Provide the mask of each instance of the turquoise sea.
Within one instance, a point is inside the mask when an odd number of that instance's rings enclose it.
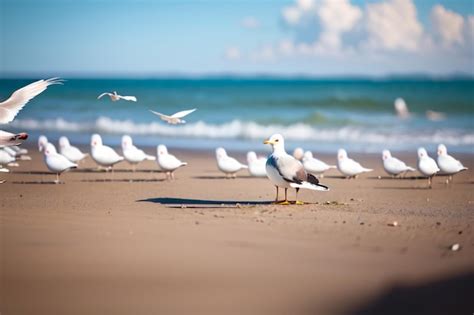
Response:
[[[66,79],[64,86],[53,86],[33,100],[24,108],[13,123],[1,129],[16,131],[25,131],[31,134],[30,142],[35,143],[38,135],[45,134],[53,142],[63,135],[67,135],[74,144],[88,144],[91,133],[100,133],[107,144],[118,145],[122,134],[130,134],[138,145],[155,145],[162,143],[175,148],[210,149],[220,146],[237,150],[265,150],[262,141],[273,133],[279,132],[285,136],[288,149],[299,146],[319,152],[334,153],[340,146],[355,152],[378,152],[385,148],[397,151],[413,151],[419,146],[424,146],[430,151],[434,151],[438,143],[445,143],[450,151],[474,153],[474,79],[437,80],[433,79],[331,79],[229,78],[178,79]],[[176,126],[167,125],[149,112],[149,108],[166,114],[190,108],[199,108],[187,118],[187,124]],[[0,99],[5,99],[15,90],[36,79],[1,79],[0,84]],[[394,115],[393,102],[398,97],[403,97],[413,115],[409,119],[401,120]],[[123,101],[111,102],[108,98],[96,99],[99,94],[108,91],[115,91],[123,95],[135,95],[138,99],[137,103]],[[429,121],[424,114],[426,110],[442,111],[447,117],[441,121]]]

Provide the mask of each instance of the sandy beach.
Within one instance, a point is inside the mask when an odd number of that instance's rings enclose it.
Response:
[[[175,181],[165,181],[154,162],[146,162],[133,174],[125,162],[119,164],[115,173],[97,172],[90,157],[79,170],[62,175],[63,184],[51,184],[55,177],[47,173],[41,156],[31,147],[33,161],[25,161],[11,173],[0,175],[8,181],[1,186],[1,265],[0,310],[2,314],[348,314],[402,314],[422,312],[432,314],[470,314],[474,308],[471,297],[474,288],[473,177],[470,170],[455,177],[453,186],[446,187],[443,176],[435,178],[433,189],[426,189],[426,180],[410,178],[395,180],[384,175],[379,156],[362,154],[353,156],[375,171],[356,180],[340,179],[337,171],[331,172],[321,181],[332,188],[328,193],[303,191],[300,198],[308,204],[301,206],[273,206],[274,188],[267,179],[250,178],[244,170],[236,180],[224,179],[216,167],[213,152],[174,151],[188,166],[177,171]],[[473,157],[466,154],[460,158],[468,168],[474,169]],[[416,166],[415,155],[403,154],[403,159]],[[456,242],[462,246],[458,252],[448,248]],[[332,156],[322,156],[330,163]],[[399,226],[389,226],[396,220]],[[235,153],[243,161],[243,154]]]

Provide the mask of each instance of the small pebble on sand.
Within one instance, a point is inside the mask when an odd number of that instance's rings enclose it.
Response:
[[[450,249],[453,251],[458,251],[460,248],[460,244],[456,243],[452,245],[451,245]]]

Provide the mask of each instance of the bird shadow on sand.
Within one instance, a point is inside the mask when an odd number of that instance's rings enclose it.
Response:
[[[242,201],[220,200],[189,199],[184,198],[157,197],[159,198],[149,198],[136,201],[139,202],[148,202],[162,204],[168,207],[173,208],[232,208],[236,208],[244,206],[271,205],[273,203],[270,201]]]
[[[99,183],[105,183],[124,182],[129,183],[148,182],[162,182],[166,180],[164,179],[141,179],[137,178],[139,179],[85,179],[80,181],[80,182]]]
[[[472,295],[474,291],[474,273],[468,272],[453,277],[449,277],[415,285],[396,285],[388,289],[373,300],[366,301],[360,305],[355,306],[352,310],[346,311],[347,314],[363,314],[367,315],[378,314],[392,315],[407,314],[428,314],[432,315],[451,314],[472,314],[473,310]]]
[[[373,187],[374,189],[391,190],[393,189],[398,190],[431,190],[433,189],[427,186],[411,186],[409,187]]]
[[[45,171],[11,171],[12,174],[18,174],[35,175],[51,175],[52,173]]]
[[[13,181],[10,183],[15,184],[32,185],[37,185],[35,184],[42,185],[53,185],[64,184],[66,183],[61,181],[57,183],[53,181]]]
[[[371,177],[367,177],[368,179],[377,180],[416,180],[427,179],[426,177],[418,176],[413,176],[399,177],[383,176],[379,177],[381,178],[373,176]]]
[[[212,180],[221,179],[230,179],[228,180],[235,179],[259,179],[259,177],[256,177],[247,175],[245,176],[238,176],[235,178],[231,178],[223,176],[195,176],[191,178],[196,179],[208,179]],[[267,178],[262,178],[265,179]]]
[[[152,169],[138,169],[134,171],[130,169],[114,169],[114,173],[163,173],[163,171],[162,170]],[[81,168],[73,170],[70,172],[78,173],[111,173],[111,171],[108,171],[108,172],[104,169],[90,168]]]

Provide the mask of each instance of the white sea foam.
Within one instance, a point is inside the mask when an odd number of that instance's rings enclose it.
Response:
[[[316,128],[307,124],[299,123],[288,125],[280,125],[274,124],[264,125],[253,122],[244,122],[237,120],[220,124],[212,124],[201,121],[178,126],[167,125],[160,122],[138,123],[131,120],[116,120],[106,117],[100,117],[96,121],[89,123],[67,121],[61,118],[42,120],[25,120],[17,119],[9,126],[27,131],[39,130],[44,131],[87,133],[95,132],[112,134],[155,135],[183,138],[224,139],[238,139],[261,140],[274,133],[282,133],[286,139],[304,141],[361,143],[387,145],[443,143],[447,145],[466,146],[474,145],[474,133],[455,130],[440,130],[413,132],[394,130],[390,128],[376,129],[358,126],[349,126],[337,128]]]

